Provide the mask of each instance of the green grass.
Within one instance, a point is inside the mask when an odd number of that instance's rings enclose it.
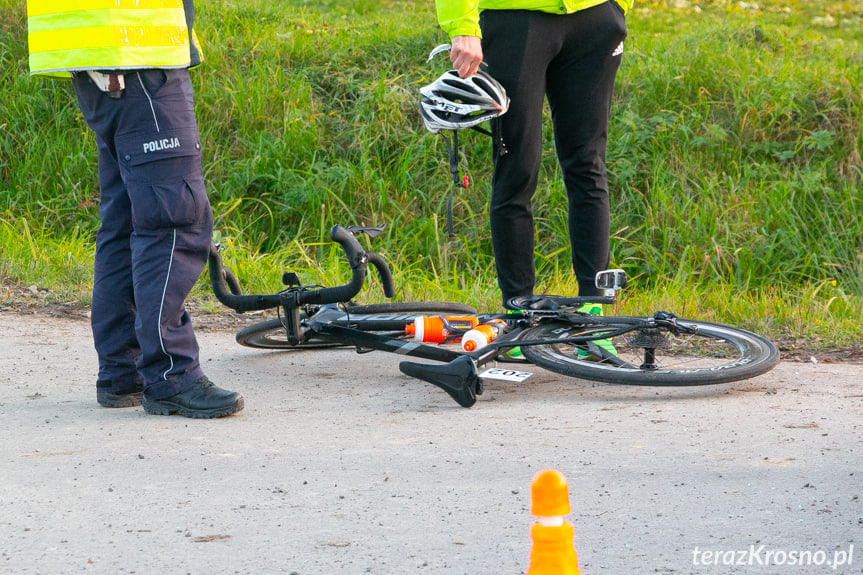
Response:
[[[93,247],[91,238],[77,229],[59,238],[31,229],[27,219],[19,219],[14,226],[8,221],[0,221],[0,308],[7,296],[1,286],[10,282],[50,289],[47,301],[66,302],[74,301],[89,304],[92,275]]]
[[[612,263],[626,270],[634,286],[620,306],[625,313],[642,313],[658,308],[832,346],[859,343],[863,328],[863,127],[863,3],[760,2],[758,11],[741,2],[638,2],[628,18],[629,36],[615,96],[608,155],[612,201]],[[228,261],[248,291],[277,290],[281,269],[296,269],[307,283],[333,284],[347,277],[347,267],[326,238],[332,224],[387,224],[387,231],[371,246],[390,260],[401,299],[459,300],[490,309],[499,306],[486,212],[491,165],[489,141],[476,133],[462,136],[463,168],[474,184],[454,197],[456,238],[447,238],[443,223],[447,196],[452,189],[442,140],[425,132],[416,111],[418,88],[446,69],[445,56],[426,65],[428,50],[446,40],[434,21],[433,2],[362,0],[257,1],[204,1],[198,7],[198,33],[205,47],[206,65],[193,73],[209,193]],[[69,83],[30,78],[27,73],[25,2],[0,1],[0,279],[38,285],[86,302],[98,204],[94,139],[79,115]],[[536,201],[538,290],[573,293],[566,225],[566,201],[552,149],[550,125]],[[362,298],[380,301],[380,290],[372,287]],[[206,297],[206,283],[201,281],[195,296]]]

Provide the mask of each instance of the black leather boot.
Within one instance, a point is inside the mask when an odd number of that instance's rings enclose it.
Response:
[[[111,382],[106,380],[97,380],[97,401],[102,407],[117,408],[134,407],[142,405],[142,385],[138,384],[132,388],[124,391],[114,391]]]
[[[205,375],[194,382],[190,388],[170,397],[158,400],[148,400],[145,395],[143,399],[143,407],[147,413],[159,415],[169,415],[177,413],[186,417],[197,418],[215,418],[231,415],[243,409],[244,403],[242,396],[235,392],[231,392],[215,386]]]

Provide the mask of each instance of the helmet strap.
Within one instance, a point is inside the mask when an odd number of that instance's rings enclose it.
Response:
[[[497,142],[498,150],[498,155],[500,156],[507,155],[508,151],[502,137],[499,137]],[[478,126],[472,126],[471,129],[486,135],[494,139],[492,132]],[[492,119],[491,122],[493,122],[497,119]]]
[[[447,136],[446,131],[443,130],[439,132],[445,142],[447,148],[450,170],[455,188],[469,188],[469,179],[468,175],[461,175],[459,168],[458,135],[458,130],[447,130],[451,133],[451,138]],[[446,221],[448,238],[455,238],[452,213],[452,203],[454,191],[450,191],[447,201]],[[478,126],[473,126],[471,129],[493,138],[492,132]],[[501,137],[499,144],[500,148],[500,155],[505,155],[507,151]]]
[[[454,186],[461,188],[465,188],[469,187],[469,182],[467,176],[461,177],[459,169],[458,130],[448,130],[452,133],[450,138],[444,131],[439,132],[443,138],[447,148],[450,171],[452,175]]]
[[[461,176],[459,171],[458,134],[458,130],[451,130],[451,140],[444,131],[439,132],[443,138],[447,147],[450,171],[456,188],[469,188],[469,180],[467,175]],[[447,200],[446,219],[447,233],[449,238],[455,237],[454,230],[452,212],[452,207],[453,191],[451,191]]]

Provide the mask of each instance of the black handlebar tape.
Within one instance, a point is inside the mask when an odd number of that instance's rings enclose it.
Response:
[[[235,295],[243,295],[240,285],[236,277],[231,270],[227,268],[223,268],[223,274],[227,285],[231,293]]]
[[[365,251],[351,232],[336,223],[330,230],[330,238],[341,246],[352,270],[352,277],[349,283],[340,286],[299,293],[297,299],[297,304],[320,304],[346,302],[355,296],[362,288],[364,282],[368,260],[365,256]]]
[[[368,263],[372,263],[378,271],[385,296],[391,299],[395,294],[395,290],[390,269],[383,258],[379,254],[372,252],[366,252],[359,243],[353,233],[339,225],[334,225],[330,232],[330,237],[341,245],[352,268],[362,265],[364,275]],[[350,295],[348,299],[354,296],[357,292]],[[348,301],[346,299],[336,301]]]
[[[225,284],[225,278],[230,276],[231,291],[240,292],[239,285],[232,273],[223,267],[221,257],[215,244],[211,244],[208,260],[208,271],[211,285],[214,293],[220,302],[238,312],[262,310],[278,307],[281,303],[281,294],[265,295],[235,295],[229,291]]]
[[[353,275],[351,281],[347,284],[340,286],[328,288],[323,288],[311,291],[299,292],[297,295],[297,304],[314,304],[318,305],[330,303],[337,303],[349,301],[362,289],[365,277],[365,265],[354,269]]]
[[[392,278],[391,272],[383,257],[374,252],[365,252],[369,262],[373,264],[377,270],[382,286],[384,293],[387,298],[391,298],[395,296],[395,289]]]
[[[351,269],[355,269],[359,266],[365,267],[367,262],[365,258],[365,251],[351,232],[336,223],[330,230],[330,238],[335,242],[340,244],[348,260]]]
[[[296,293],[293,305],[338,303],[349,301],[362,290],[368,264],[372,263],[378,271],[386,297],[390,298],[396,295],[391,273],[384,259],[374,252],[366,252],[351,232],[338,224],[330,229],[330,238],[341,245],[352,270],[352,278],[346,285]],[[239,283],[231,271],[224,267],[217,246],[213,243],[210,248],[209,261],[209,276],[213,291],[219,301],[238,312],[252,311],[269,309],[292,303],[284,299],[287,294],[253,295],[242,295]]]
[[[330,229],[330,238],[341,245],[353,270],[357,265],[362,265],[365,274],[365,268],[371,263],[378,271],[384,291],[384,296],[391,297],[396,296],[396,289],[393,283],[393,276],[385,259],[374,252],[368,252],[364,250],[353,233],[337,224]]]

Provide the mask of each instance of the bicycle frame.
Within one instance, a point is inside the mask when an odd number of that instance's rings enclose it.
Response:
[[[441,362],[445,365],[430,365],[401,361],[399,367],[404,373],[434,384],[446,391],[461,405],[469,407],[483,391],[477,369],[497,359],[503,351],[518,346],[546,344],[555,340],[526,341],[521,338],[525,330],[545,316],[561,317],[559,312],[523,310],[519,313],[478,316],[482,322],[503,318],[512,328],[489,345],[472,352],[459,351],[396,338],[335,323],[330,308],[325,307],[320,313],[306,320],[301,320],[300,310],[303,306],[347,302],[361,290],[369,262],[377,269],[386,297],[392,297],[395,291],[389,269],[380,255],[362,249],[353,233],[378,234],[381,228],[346,228],[336,225],[330,230],[330,237],[342,246],[352,270],[352,280],[343,286],[310,290],[302,286],[295,274],[283,274],[283,281],[289,288],[276,294],[262,295],[243,295],[239,283],[231,271],[223,266],[217,245],[212,244],[209,259],[209,274],[214,293],[221,302],[239,312],[278,308],[285,314],[282,321],[289,345],[298,345],[310,337],[353,346],[360,352],[376,350]],[[625,275],[617,269],[597,280],[597,286],[619,289],[626,283]],[[613,303],[615,298],[600,297],[596,298],[568,298],[579,305],[586,303]],[[602,338],[598,335],[584,338],[568,338],[570,342],[584,342]],[[598,319],[585,315],[583,322],[594,323]]]
[[[363,249],[354,236],[355,232],[376,235],[382,228],[344,228],[334,225],[329,236],[341,245],[352,269],[352,279],[345,285],[326,288],[302,286],[296,274],[283,274],[286,289],[276,294],[243,295],[236,277],[222,265],[217,246],[211,246],[209,273],[214,293],[221,302],[239,312],[277,308],[283,313],[278,322],[268,321],[252,337],[262,337],[263,347],[285,348],[335,344],[354,346],[359,353],[377,350],[441,363],[399,362],[399,369],[405,374],[438,386],[464,407],[471,407],[483,390],[481,377],[521,381],[531,373],[491,367],[480,373],[478,369],[501,358],[502,353],[516,346],[523,349],[525,361],[564,375],[618,384],[673,386],[705,385],[735,381],[765,373],[779,361],[777,346],[760,336],[737,328],[693,320],[680,320],[672,313],[656,312],[650,317],[594,316],[577,311],[585,303],[615,304],[616,297],[534,296],[510,299],[505,305],[516,313],[475,315],[480,323],[503,319],[509,329],[490,343],[471,352],[404,339],[406,323],[422,313],[381,315],[378,319],[369,308],[355,312],[363,320],[352,321],[349,308],[343,310],[333,305],[348,302],[362,289],[368,264],[376,268],[387,298],[395,294],[391,274],[382,256]],[[607,269],[596,274],[596,287],[612,294],[627,285],[624,271]],[[401,309],[435,309],[428,304],[417,302]],[[287,340],[265,338],[283,328]],[[444,309],[459,305],[446,303]]]
[[[649,326],[651,321],[663,321],[664,327],[685,333],[688,327],[676,324],[676,318],[668,317],[645,320],[633,318],[623,325],[620,318],[603,318],[575,312],[570,309],[566,311],[554,312],[542,312],[524,311],[514,314],[478,315],[479,321],[484,322],[500,318],[511,324],[511,329],[486,346],[471,352],[459,351],[391,337],[329,322],[317,321],[313,318],[301,323],[306,329],[305,335],[313,335],[316,339],[354,346],[359,353],[376,350],[441,362],[443,365],[425,364],[403,361],[399,362],[399,369],[404,373],[440,387],[464,407],[470,407],[483,392],[479,368],[499,359],[501,353],[514,347],[524,347],[557,343],[582,344],[618,335]],[[537,340],[523,339],[525,332],[544,319],[567,320],[576,325],[608,326],[608,330],[591,336],[556,338]],[[652,359],[652,351],[645,356],[645,368]],[[619,360],[612,356],[604,357],[604,361],[614,362]]]

